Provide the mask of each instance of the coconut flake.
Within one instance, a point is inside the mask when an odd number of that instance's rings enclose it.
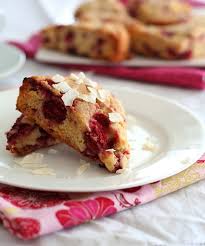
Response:
[[[58,74],[57,74],[53,76],[52,79],[54,83],[59,83],[64,81],[65,79],[66,78]]]
[[[188,157],[180,161],[182,164],[186,164],[185,165],[190,163],[190,158]]]
[[[61,83],[55,84],[54,83],[53,87],[63,93],[65,93],[72,89],[68,84],[69,83],[63,82],[59,82]]]
[[[29,154],[24,157],[24,158],[19,161],[19,159],[15,159],[15,162],[18,164],[41,164],[43,160],[44,155],[40,153],[31,153],[33,154]]]
[[[91,93],[87,95],[85,94],[80,95],[77,97],[87,102],[89,102],[95,104],[96,102],[96,95],[95,95]]]
[[[86,77],[84,78],[84,82],[87,86],[94,87],[94,88],[97,87],[97,83]]]
[[[147,142],[143,144],[142,149],[148,151],[155,152],[157,149],[157,145],[150,141],[147,141]]]
[[[79,79],[79,78],[76,74],[72,73],[71,73],[69,77],[70,79],[74,80],[74,81]]]
[[[120,113],[116,112],[113,112],[108,114],[109,116],[110,121],[115,123],[123,121],[123,119]]]
[[[81,165],[82,164],[77,170],[77,175],[79,176],[83,174],[90,166],[90,163],[87,162],[83,160],[80,160]]]
[[[50,175],[55,176],[56,174],[54,170],[55,169],[47,168],[41,168],[33,170],[30,172],[35,175]]]
[[[125,169],[118,169],[116,172],[116,174],[121,174],[125,172]]]
[[[113,149],[106,149],[105,151],[111,152],[115,152],[117,150]]]
[[[71,73],[70,78],[71,79],[75,81],[77,85],[78,84],[79,85],[84,83],[84,78],[86,78],[85,74],[82,72],[81,72],[77,75],[73,73]]]
[[[98,92],[95,88],[91,87],[88,86],[87,89],[93,94],[97,97],[98,93]]]
[[[77,75],[73,73],[70,73],[72,74],[68,77],[73,80],[78,84],[86,83],[84,84],[92,87],[96,87],[97,85],[97,83],[93,81],[87,77],[86,77],[85,73],[81,72]]]
[[[49,149],[48,152],[48,154],[56,154],[58,151],[54,149]]]
[[[99,89],[98,92],[99,95],[98,98],[100,101],[104,102],[110,94],[110,92],[104,89]]]
[[[84,80],[83,79],[85,75],[82,75],[80,72],[78,77],[76,74],[72,73],[71,74],[69,78],[76,82],[76,84],[80,84],[84,83]]]
[[[48,167],[48,165],[43,163],[39,164],[35,164],[37,163],[33,164],[35,163],[31,164],[17,164],[22,168],[31,170],[40,168],[44,168]]]
[[[85,73],[81,72],[78,74],[78,77],[83,80],[87,77],[86,76]]]
[[[43,158],[44,155],[39,153],[33,153],[31,154],[30,154],[26,156],[22,159],[19,160],[19,158],[14,159],[14,162],[20,166],[22,168],[29,169],[42,168],[47,167],[47,165],[43,163],[42,164]]]
[[[79,79],[75,81],[76,83],[77,84],[81,84],[85,82],[81,79]]]
[[[64,101],[65,106],[72,106],[73,102],[79,95],[79,94],[76,90],[72,89],[70,90],[63,95],[62,97],[63,103]]]

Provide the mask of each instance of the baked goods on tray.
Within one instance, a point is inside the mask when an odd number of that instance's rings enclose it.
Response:
[[[204,28],[205,18],[203,15],[199,15],[192,13],[192,8],[188,3],[182,0],[127,0],[125,5],[119,0],[89,0],[82,3],[75,12],[75,16],[76,22],[71,25],[55,25],[46,27],[41,31],[42,43],[43,48],[54,50],[67,54],[72,54],[83,57],[117,63],[128,59],[136,55],[172,60],[197,58],[205,56],[204,39],[205,32]]]
[[[172,60],[183,59],[187,59],[201,57],[205,56],[205,18],[201,16],[197,16],[184,23],[173,25],[164,26],[146,25],[142,23],[137,21],[132,23],[129,27],[131,38],[131,42],[132,50],[137,54],[141,54],[145,56],[152,57],[157,57]]]
[[[116,172],[125,168],[129,159],[129,145],[127,139],[126,130],[125,113],[119,101],[108,91],[103,89],[95,82],[90,80],[82,72],[78,75],[72,74],[68,77],[65,77],[57,75],[53,77],[47,76],[35,76],[24,79],[20,91],[17,101],[17,109],[21,112],[28,118],[32,120],[53,137],[59,141],[67,144],[82,154],[93,159],[97,160],[111,172]]]
[[[104,22],[121,22],[123,23],[129,16],[127,12],[126,7],[118,0],[92,0],[84,2],[76,9],[74,16],[75,14],[75,19],[79,21],[91,20],[95,21],[96,20],[100,20]]]
[[[49,49],[57,50],[64,53],[69,54],[73,54],[81,56],[89,57],[95,59],[99,59],[116,62],[124,60],[127,58],[129,50],[129,44],[130,38],[125,26],[114,23],[103,23],[99,21],[92,21],[88,22],[82,21],[83,22],[78,22],[72,25],[58,25],[50,26],[46,28],[41,31],[42,41],[42,46]]]
[[[132,16],[137,19],[147,24],[162,25],[174,24],[178,23],[183,22],[189,19],[191,14],[191,7],[187,2],[180,0],[129,0],[128,3],[128,10],[131,15]]]

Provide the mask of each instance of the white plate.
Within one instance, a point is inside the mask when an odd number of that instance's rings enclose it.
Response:
[[[120,65],[130,67],[194,67],[204,67],[205,65],[205,59],[197,59],[185,60],[167,61],[160,59],[149,58],[138,56],[135,57],[129,60],[118,63],[114,63],[98,60],[96,60],[89,58],[75,56],[68,54],[62,54],[59,52],[49,50],[45,49],[39,49],[35,57],[35,59],[41,62],[45,62],[59,64],[69,64],[100,65],[113,66]]]
[[[7,184],[34,189],[56,191],[72,191],[78,192],[99,191],[112,190],[137,186],[142,185],[168,177],[177,173],[187,168],[197,160],[203,153],[205,149],[205,130],[202,122],[187,109],[173,102],[167,100],[160,97],[133,90],[126,88],[115,89],[111,88],[122,101],[127,111],[136,117],[136,121],[137,127],[133,122],[129,128],[129,137],[132,150],[131,154],[130,167],[124,174],[116,174],[108,173],[105,169],[101,168],[97,165],[92,165],[81,175],[77,175],[80,165],[80,159],[85,159],[74,151],[63,145],[56,146],[58,154],[48,154],[48,149],[39,151],[44,154],[44,163],[47,163],[55,172],[57,176],[43,176],[31,174],[29,170],[16,166],[13,156],[5,150],[6,140],[4,133],[8,130],[19,114],[15,109],[16,98],[18,93],[17,89],[0,93],[0,110],[1,114],[4,118],[0,122],[0,182]],[[155,153],[141,149],[147,137],[156,143],[158,147]]]
[[[4,13],[0,8],[0,31],[2,31],[2,30],[5,25],[5,17]]]
[[[17,48],[16,47],[1,43],[0,44],[0,79],[4,78],[16,72],[24,65],[25,61],[25,54]]]

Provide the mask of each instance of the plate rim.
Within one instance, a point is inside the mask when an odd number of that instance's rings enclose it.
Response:
[[[112,62],[99,60],[95,60],[91,58],[87,57],[76,56],[69,54],[64,54],[57,52],[59,51],[49,50],[44,48],[40,48],[35,55],[35,60],[41,63],[52,64],[64,65],[69,64],[80,65],[88,65],[116,67],[140,68],[145,67],[153,67],[157,68],[162,67],[166,68],[167,67],[200,67],[205,65],[205,58],[199,58],[179,60],[169,60],[171,61],[161,59],[159,58],[152,58],[144,57],[139,55],[129,60],[127,60],[120,62]]]
[[[6,181],[4,177],[3,179],[0,175],[0,182],[3,184],[12,185],[18,187],[34,190],[50,191],[57,192],[99,192],[117,190],[135,187],[134,181],[132,181],[126,184],[125,183],[121,184],[120,185],[119,183],[117,187],[104,188],[103,190],[103,187],[92,189],[87,189],[89,188],[84,189],[78,187],[73,190],[73,188],[69,189],[69,187],[55,188],[44,187],[42,184],[33,187],[32,184],[28,184],[28,183],[24,185],[20,184],[16,184],[15,181]],[[133,90],[130,88],[126,86],[121,86],[119,90],[121,90],[119,91],[125,90],[133,94],[137,93],[143,95],[167,102],[173,105],[178,107],[190,115],[190,117],[194,118],[198,123],[205,136],[205,127],[203,121],[196,114],[185,106],[177,102],[172,99],[168,99],[163,96],[141,90]],[[181,166],[183,168],[177,168],[176,172],[171,170],[171,173],[167,172],[167,176],[166,174],[163,178],[158,179],[157,180],[155,176],[154,177],[148,180],[150,181],[140,184],[136,185],[139,186],[152,183],[165,178],[175,175],[188,168],[192,165],[202,156],[204,152],[202,152],[202,147],[199,149],[201,150],[201,154],[191,163]],[[18,89],[19,88],[14,88],[16,89],[12,89],[1,91],[0,93],[16,93]],[[203,140],[203,147],[205,150],[205,137]],[[111,86],[106,86],[109,88],[115,88],[117,87]],[[167,156],[165,154],[165,156],[163,159]]]

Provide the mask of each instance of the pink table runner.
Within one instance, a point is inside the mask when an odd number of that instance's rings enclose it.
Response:
[[[106,216],[108,216],[135,206],[147,203],[153,200],[199,181],[205,178],[205,159],[203,156],[199,161],[186,170],[178,174],[155,183],[133,188],[121,190],[95,193],[57,193],[27,190],[4,185],[0,185],[0,216],[3,222],[3,225],[14,235],[22,239],[32,239],[42,235],[50,233],[67,228],[73,227],[86,222]]]

